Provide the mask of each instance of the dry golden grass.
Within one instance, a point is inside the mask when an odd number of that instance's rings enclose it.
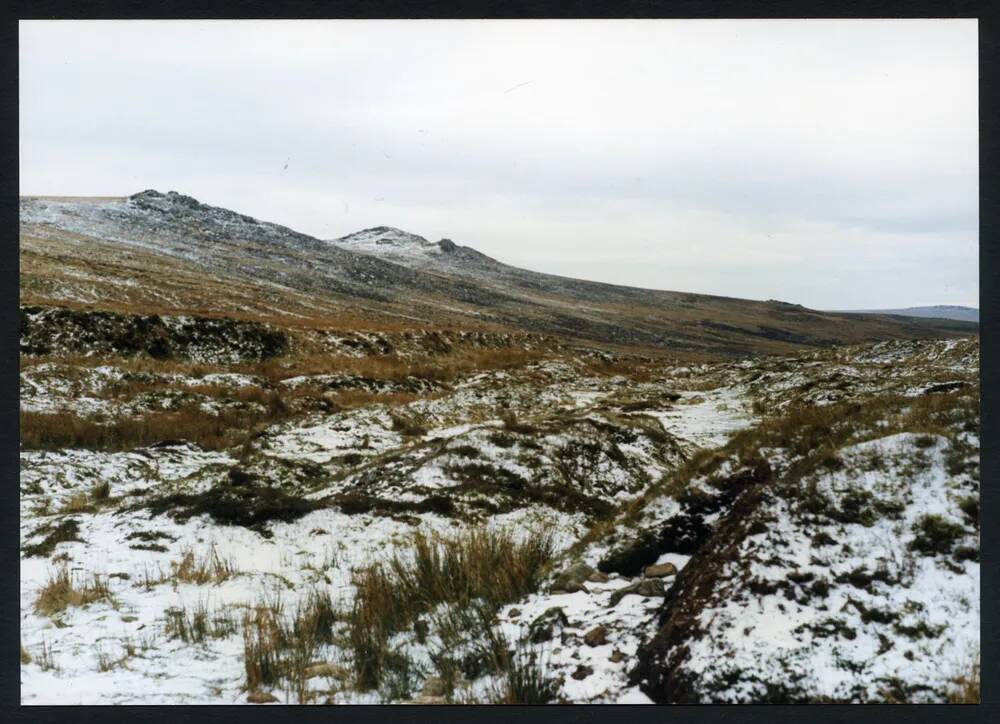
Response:
[[[68,514],[91,513],[97,510],[91,495],[87,493],[78,493],[67,499],[59,509],[59,514]]]
[[[82,582],[70,572],[67,566],[63,565],[50,574],[48,581],[40,590],[35,602],[36,613],[50,617],[70,607],[84,606],[97,601],[114,602],[106,580],[95,574],[86,582]]]
[[[588,373],[603,377],[623,376],[637,382],[648,382],[656,378],[662,369],[672,363],[666,360],[652,361],[627,356],[610,360],[601,358],[589,358],[585,360],[584,367]]]
[[[24,305],[55,306],[80,310],[99,310],[130,314],[157,315],[180,314],[261,322],[291,330],[328,330],[374,332],[402,332],[428,328],[447,329],[451,327],[482,331],[504,331],[501,325],[437,311],[432,318],[415,315],[414,304],[380,304],[376,307],[361,307],[354,298],[308,290],[280,289],[242,277],[227,277],[217,271],[209,274],[195,262],[130,247],[124,251],[120,244],[62,230],[56,239],[49,230],[44,236],[33,233],[30,226],[20,233],[20,303]],[[78,252],[79,244],[86,242],[89,254],[82,258]],[[101,300],[97,302],[81,301],[81,297]]]
[[[19,358],[19,367],[21,372],[34,367],[44,365],[57,365],[62,369],[64,374],[72,374],[72,368],[92,368],[107,365],[113,366],[125,372],[161,374],[179,374],[194,378],[198,378],[210,373],[229,371],[227,365],[214,365],[198,362],[170,359],[158,359],[142,355],[127,357],[111,356],[59,355],[28,355],[22,354]]]
[[[261,424],[269,424],[286,418],[286,412],[280,409],[261,410],[255,409],[224,409],[215,414],[207,413],[192,403],[174,411],[152,412],[137,418],[118,418],[106,423],[62,413],[20,412],[21,445],[25,449],[53,450],[71,448],[111,451],[127,450],[169,440],[185,440],[196,444],[207,450],[220,450],[240,444],[256,431]]]
[[[203,555],[199,556],[190,547],[183,549],[180,560],[171,564],[174,581],[201,585],[209,583],[220,583],[239,575],[240,571],[233,560],[224,558],[219,553],[214,543]]]
[[[110,499],[110,484],[106,481],[94,485],[89,491],[77,493],[65,501],[58,511],[61,514],[93,513],[97,510],[99,505]]]
[[[440,393],[417,393],[399,392],[379,393],[349,389],[331,393],[300,389],[277,392],[247,387],[234,392],[212,387],[199,389],[218,393],[218,412],[210,413],[201,409],[200,403],[192,401],[175,410],[150,412],[138,417],[113,419],[107,422],[66,413],[20,412],[21,445],[24,449],[53,450],[72,448],[108,451],[128,450],[170,440],[181,440],[193,443],[207,450],[221,450],[242,445],[265,427],[294,417],[310,399],[322,402],[327,411],[350,409],[377,404],[392,406],[406,405],[416,400],[437,397]],[[103,500],[92,493],[90,497],[81,494],[63,512],[92,512],[93,503]],[[232,405],[233,400],[251,402],[255,405]]]
[[[449,381],[473,372],[518,368],[545,358],[552,353],[515,347],[495,349],[459,348],[448,353],[407,357],[388,355],[356,357],[318,353],[276,358],[264,361],[227,364],[210,364],[174,359],[156,359],[145,356],[121,357],[91,357],[80,355],[20,356],[20,371],[43,364],[56,364],[67,367],[93,367],[110,365],[127,372],[148,373],[166,375],[178,374],[197,379],[211,373],[227,372],[259,376],[272,385],[289,378],[308,375],[339,374],[382,380],[399,380],[411,377],[440,381]],[[108,397],[122,397],[160,389],[161,385],[142,382],[123,382],[109,389]],[[195,387],[189,389],[213,396],[220,394],[246,395],[250,401],[271,391],[246,388],[240,391],[215,386]]]
[[[186,393],[206,397],[218,403],[216,413],[205,412],[197,400],[186,402],[174,410],[149,412],[139,417],[120,417],[106,421],[64,413],[20,412],[21,447],[46,450],[73,448],[111,451],[128,450],[168,440],[185,440],[210,451],[239,446],[265,426],[288,419],[313,401],[323,402],[324,409],[349,409],[376,404],[405,405],[418,399],[434,397],[441,393],[380,392],[346,388],[332,393],[305,385],[292,389],[277,386],[284,379],[307,375],[343,374],[378,380],[395,381],[413,377],[445,383],[474,372],[517,368],[543,358],[545,353],[512,348],[496,350],[462,350],[446,355],[408,359],[393,356],[353,358],[341,356],[317,355],[249,364],[215,366],[142,357],[106,359],[84,357],[46,358],[21,358],[21,369],[57,359],[70,375],[74,366],[86,367],[111,363],[124,371],[169,375],[180,374],[198,379],[211,372],[236,372],[264,378],[264,385],[233,388],[210,384],[181,388]],[[100,397],[128,402],[140,395],[178,390],[177,384],[168,378],[161,381],[126,381],[111,386],[100,393]]]
[[[956,676],[953,681],[954,687],[948,698],[949,703],[956,704],[981,704],[981,657],[978,652],[965,669]]]
[[[413,624],[417,617],[443,603],[470,606],[473,601],[479,601],[492,610],[536,589],[553,554],[553,539],[545,533],[532,533],[518,540],[508,533],[483,529],[471,529],[453,537],[430,537],[419,530],[413,537],[408,555],[395,555],[387,561],[356,572],[354,582],[357,589],[350,624],[350,640],[354,653],[354,667],[358,685],[364,689],[378,687],[391,653],[387,648],[388,636]]]
[[[279,598],[264,600],[253,606],[244,614],[242,625],[244,648],[245,690],[252,691],[284,684],[287,692],[299,704],[309,703],[312,697],[307,687],[308,675],[307,670],[314,661],[319,646],[333,642],[333,626],[339,615],[334,609],[328,594],[312,591],[288,617]]]
[[[545,352],[516,348],[495,349],[459,349],[446,354],[406,358],[394,355],[355,357],[318,354],[288,359],[277,358],[258,363],[234,366],[233,370],[261,376],[273,384],[295,376],[329,374],[343,374],[382,380],[399,380],[411,377],[446,382],[474,372],[516,368],[546,358]]]
[[[170,639],[178,639],[186,643],[201,643],[208,639],[225,638],[238,632],[238,623],[229,610],[210,610],[207,601],[197,601],[190,611],[186,606],[166,609],[164,632]]]

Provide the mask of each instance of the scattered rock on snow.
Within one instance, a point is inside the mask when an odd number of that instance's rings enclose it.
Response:
[[[609,607],[615,607],[626,595],[637,595],[647,597],[663,597],[665,594],[665,588],[662,580],[657,578],[651,578],[638,581],[622,588],[614,592],[609,599]]]
[[[607,631],[604,625],[599,625],[588,631],[584,636],[584,640],[585,644],[591,647],[601,646],[607,642]]]
[[[594,568],[584,563],[577,563],[567,569],[556,577],[550,588],[550,592],[558,592],[573,593],[582,590],[586,591],[584,584],[596,571]]]
[[[677,567],[672,563],[666,562],[668,563],[650,565],[645,568],[644,573],[645,577],[650,578],[661,578],[677,575]]]
[[[541,643],[552,640],[557,630],[568,625],[568,620],[561,606],[556,606],[548,609],[535,619],[529,626],[529,636],[532,643]]]

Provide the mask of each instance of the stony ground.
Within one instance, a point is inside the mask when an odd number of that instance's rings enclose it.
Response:
[[[793,358],[763,357],[719,364],[615,363],[602,357],[549,349],[507,368],[463,372],[450,378],[292,372],[284,376],[229,367],[146,369],[110,357],[103,365],[70,357],[33,358],[22,367],[22,412],[71,419],[82,445],[21,445],[21,679],[23,703],[482,702],[502,699],[499,673],[466,663],[474,641],[436,623],[455,613],[446,603],[387,634],[395,664],[378,687],[363,684],[351,620],[360,571],[394,557],[409,561],[416,531],[448,538],[469,530],[507,531],[516,541],[546,534],[552,553],[534,587],[489,611],[489,632],[530,665],[545,700],[578,702],[785,701],[937,701],[949,699],[955,680],[978,651],[978,342],[929,341],[837,348]],[[328,635],[310,642],[293,675],[259,678],[255,618],[263,608],[296,622],[317,600],[329,601]],[[233,421],[245,434],[163,435],[133,445],[92,431],[195,409],[201,418]]]

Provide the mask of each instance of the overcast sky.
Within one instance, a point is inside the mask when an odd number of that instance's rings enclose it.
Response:
[[[22,194],[125,195],[149,188],[175,191],[328,239],[374,225],[396,226],[435,240],[445,236],[512,264],[547,272],[645,287],[789,301],[826,309],[946,304],[978,305],[978,171],[977,26],[974,20],[796,21],[32,21],[20,25],[20,181]]]

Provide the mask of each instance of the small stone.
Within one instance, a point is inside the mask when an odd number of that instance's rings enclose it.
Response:
[[[571,675],[572,678],[576,680],[582,680],[588,677],[594,673],[593,669],[591,667],[581,664],[577,666],[577,667]]]
[[[432,676],[426,679],[421,690],[421,696],[426,697],[442,697],[446,695],[447,691],[447,687],[444,680],[440,677]]]
[[[609,602],[609,607],[614,607],[627,595],[639,595],[645,597],[661,597],[665,596],[665,591],[662,579],[652,578],[650,579],[642,579],[615,591],[610,597]]]
[[[508,616],[511,618],[516,618],[520,616],[521,615],[521,611],[517,608],[513,608],[509,610]]]
[[[661,597],[665,596],[665,584],[660,580],[653,579],[649,580],[643,580],[638,583],[635,592],[639,595],[646,597]]]
[[[591,647],[595,647],[605,644],[607,640],[607,633],[606,628],[602,625],[598,625],[586,633],[583,638],[585,644]]]
[[[619,663],[626,657],[620,650],[615,648],[609,658],[612,663]]]
[[[551,592],[563,591],[567,593],[573,593],[582,590],[586,590],[582,583],[588,580],[589,576],[596,572],[594,568],[584,563],[577,563],[556,576],[550,588]]]
[[[344,667],[338,664],[331,662],[325,662],[314,664],[307,667],[304,672],[306,678],[325,677],[335,678],[342,681],[347,680],[350,676],[350,672]]]
[[[677,575],[677,567],[672,563],[667,562],[662,564],[651,565],[645,568],[644,575],[648,578],[660,578]]]
[[[568,620],[562,608],[557,606],[548,609],[531,622],[528,633],[530,641],[537,644],[552,640],[557,630],[559,630],[568,625]]]
[[[247,699],[248,703],[255,704],[275,703],[279,701],[274,695],[268,692],[257,690],[249,692]]]
[[[596,583],[604,583],[609,581],[609,575],[599,571],[595,571],[589,575],[587,579],[589,582]]]

